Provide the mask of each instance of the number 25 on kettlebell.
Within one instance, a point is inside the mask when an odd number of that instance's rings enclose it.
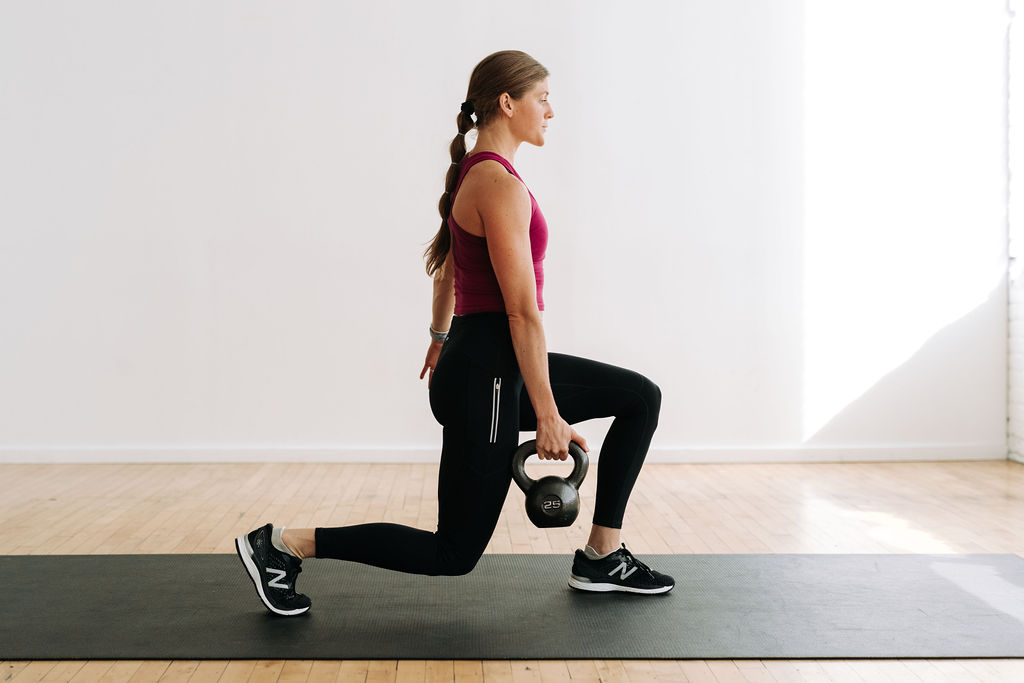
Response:
[[[526,495],[526,511],[532,523],[536,526],[542,528],[570,526],[579,514],[579,499],[578,490],[588,470],[589,462],[586,452],[575,442],[570,442],[569,453],[574,461],[574,467],[568,479],[556,476],[547,476],[535,481],[525,473],[525,460],[536,453],[536,440],[530,440],[520,445],[513,457],[513,478]]]

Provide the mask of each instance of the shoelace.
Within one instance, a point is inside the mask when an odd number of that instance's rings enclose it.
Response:
[[[643,571],[652,578],[654,578],[651,568],[635,557],[626,547],[624,543],[622,543],[621,548],[617,552],[621,554],[628,567],[629,566],[634,567]]]
[[[291,564],[286,570],[285,580],[288,582],[289,586],[285,595],[294,595],[297,593],[295,589],[296,587],[296,578],[298,574],[302,572],[301,561]]]

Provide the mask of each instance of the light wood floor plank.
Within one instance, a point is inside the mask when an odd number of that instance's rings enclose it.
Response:
[[[860,675],[852,664],[846,661],[827,660],[819,662],[817,662],[831,683],[869,683],[867,679]]]
[[[29,665],[29,662],[21,661],[2,661],[0,664],[0,681],[6,683],[12,680],[24,669]]]
[[[70,679],[70,683],[98,683],[112,667],[113,662],[109,661],[89,661]]]
[[[239,661],[233,661],[229,662],[217,683],[244,683],[249,680],[256,666],[256,662],[251,660],[243,660]]]
[[[313,663],[311,660],[296,660],[285,662],[278,679],[279,683],[305,683],[309,676]]]
[[[482,664],[483,680],[492,683],[509,683],[513,682],[511,663],[507,661],[484,661]]]
[[[341,662],[341,665],[337,681],[340,683],[361,683],[367,680],[369,662],[363,661],[350,660]]]
[[[774,678],[764,665],[762,661],[758,660],[741,660],[734,663],[742,675],[742,679],[748,683],[775,683]]]
[[[277,681],[284,667],[285,662],[280,660],[258,660],[248,680],[251,683],[269,683]]]
[[[50,661],[36,661],[29,662],[16,673],[12,679],[18,683],[38,683],[56,666],[56,662]]]
[[[81,661],[60,661],[40,680],[46,683],[65,683],[73,678],[78,672],[84,668],[87,662]]]
[[[425,671],[425,681],[428,683],[452,683],[455,679],[454,666],[454,662],[450,660],[434,660],[426,662]]]
[[[453,676],[455,683],[471,683],[483,680],[483,672],[482,663],[478,661],[455,661],[453,664]]]
[[[312,662],[307,679],[308,683],[334,683],[338,680],[341,666],[341,661],[333,661],[317,660]]]
[[[537,661],[525,661],[519,661],[511,662],[512,677],[515,683],[539,683],[542,679]]]
[[[708,668],[717,683],[744,683],[746,679],[740,671],[736,663],[737,662],[721,660],[719,661],[707,661]]]
[[[144,661],[135,672],[129,680],[132,683],[154,683],[159,680],[172,663],[168,661]]]
[[[100,683],[128,683],[144,663],[140,661],[115,661],[108,671],[104,675],[100,680]]]
[[[211,660],[200,662],[189,679],[189,683],[217,683],[223,675],[228,665],[228,661],[220,661]]]
[[[404,661],[399,661],[397,665],[396,676],[396,683],[423,683],[425,680],[425,661],[419,660],[406,660]]]
[[[160,683],[186,683],[193,675],[199,667],[200,661],[172,661],[163,674],[159,679]]]
[[[795,660],[791,661],[777,660],[765,661],[766,667],[778,681],[791,681],[795,683],[828,683],[828,677],[818,662],[810,660]]]
[[[367,672],[366,679],[367,683],[394,683],[396,679],[398,662],[388,660],[386,661],[371,661],[367,663]]]

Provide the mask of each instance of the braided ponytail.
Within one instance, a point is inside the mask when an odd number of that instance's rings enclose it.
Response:
[[[445,190],[439,201],[438,208],[442,221],[440,228],[425,253],[427,274],[432,277],[444,264],[451,247],[451,236],[448,224],[453,196],[460,173],[460,163],[466,155],[465,134],[474,128],[483,128],[498,110],[498,99],[504,92],[514,99],[519,99],[536,83],[549,76],[548,70],[527,54],[519,51],[501,51],[488,56],[475,67],[471,76],[466,99],[457,118],[458,133],[449,146],[451,162],[446,175]],[[476,114],[476,123],[471,117]]]
[[[466,156],[465,134],[475,126],[471,116],[472,107],[465,107],[458,115],[457,122],[459,132],[452,141],[449,147],[451,162],[446,176],[445,189],[439,200],[438,209],[442,219],[441,226],[430,247],[425,254],[427,258],[427,274],[432,276],[443,264],[451,247],[451,239],[450,230],[447,222],[451,212],[451,205],[460,170],[460,162]],[[466,112],[466,108],[470,109],[470,113]]]

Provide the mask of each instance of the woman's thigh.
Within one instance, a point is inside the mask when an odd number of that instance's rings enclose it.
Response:
[[[463,552],[474,554],[482,551],[494,530],[511,482],[511,457],[519,443],[518,410],[522,381],[517,371],[486,366],[460,354],[448,354],[443,373],[440,363],[432,385],[432,406],[439,421],[443,420],[444,436],[438,479],[438,532],[444,541]]]
[[[647,378],[634,371],[585,358],[558,353],[549,353],[549,378],[554,399],[560,415],[566,422],[573,424],[590,419],[615,416],[621,412],[625,406],[636,400],[638,395],[642,395]],[[519,426],[522,431],[536,431],[536,416],[525,387],[520,396],[519,415]]]

